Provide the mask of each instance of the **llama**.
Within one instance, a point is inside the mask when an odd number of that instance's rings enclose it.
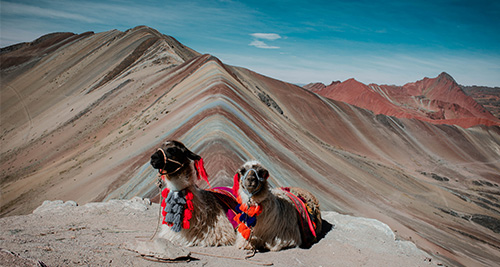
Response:
[[[166,187],[162,192],[162,226],[158,236],[181,246],[216,246],[233,245],[236,238],[234,227],[235,225],[227,215],[231,213],[231,208],[237,205],[235,198],[230,194],[225,193],[223,189],[202,190],[195,185],[194,169],[190,161],[194,161],[196,169],[196,174],[208,182],[202,158],[188,149],[179,141],[171,140],[166,142],[152,154],[150,164],[158,170]]]
[[[311,193],[301,188],[289,187],[284,187],[271,189],[268,183],[269,172],[257,161],[249,161],[239,169],[234,178],[233,190],[238,192],[239,214],[235,219],[239,223],[238,230],[239,234],[235,244],[241,249],[253,250],[258,249],[267,249],[273,251],[278,251],[282,249],[300,246],[305,247],[312,246],[321,230],[322,222],[318,201]]]

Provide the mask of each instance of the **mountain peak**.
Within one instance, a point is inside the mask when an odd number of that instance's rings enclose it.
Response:
[[[450,82],[455,85],[458,86],[458,84],[452,76],[445,72],[442,72],[442,73],[437,76],[436,79],[438,82]]]
[[[314,92],[316,92],[325,88],[327,86],[321,82],[312,82],[314,83],[310,83],[303,86],[302,87],[307,90]]]
[[[337,80],[336,81],[332,81],[329,86],[333,86],[341,83],[341,81]]]
[[[346,80],[345,79],[344,83],[362,83],[358,81],[354,78],[350,78]]]
[[[438,77],[440,79],[446,79],[451,81],[455,81],[453,77],[449,74],[445,72],[443,72],[439,74]]]

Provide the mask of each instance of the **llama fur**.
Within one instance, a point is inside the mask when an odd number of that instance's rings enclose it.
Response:
[[[239,170],[240,180],[238,193],[242,203],[255,204],[261,205],[262,209],[262,213],[258,215],[256,224],[253,228],[249,240],[247,240],[239,233],[235,245],[241,249],[267,249],[271,251],[278,251],[282,249],[296,247],[302,245],[302,240],[300,228],[298,223],[299,219],[297,211],[294,204],[283,190],[279,188],[271,189],[267,180],[268,172],[258,161],[248,161]],[[313,211],[311,218],[316,224],[316,236],[321,228],[321,216],[317,199],[311,193],[304,189],[291,187],[290,191],[306,200],[306,203]],[[262,183],[260,191],[254,195],[250,197],[243,188],[246,184],[251,188],[255,186],[253,181],[245,181],[241,180],[245,174],[250,169],[255,169],[260,177],[266,178]],[[256,178],[249,173],[249,179]]]
[[[220,246],[233,245],[235,241],[236,237],[234,229],[227,217],[225,211],[219,203],[218,199],[210,192],[201,189],[195,184],[196,180],[192,161],[201,158],[187,149],[181,142],[175,141],[169,141],[161,146],[166,156],[184,164],[180,169],[170,174],[166,175],[165,184],[170,191],[179,191],[187,188],[194,195],[192,200],[193,206],[192,217],[189,221],[190,225],[189,229],[182,228],[180,232],[173,231],[169,225],[162,224],[158,237],[166,239],[176,244],[183,246]],[[151,165],[157,169],[161,169],[160,164],[163,160],[163,155],[157,151],[151,157]]]

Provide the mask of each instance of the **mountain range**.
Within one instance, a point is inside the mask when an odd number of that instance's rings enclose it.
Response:
[[[500,120],[473,98],[465,93],[462,89],[449,74],[444,72],[435,78],[428,78],[412,83],[408,83],[402,86],[381,85],[373,84],[366,85],[353,79],[342,82],[333,82],[328,87],[321,83],[311,83],[303,87],[327,98],[348,103],[372,111],[376,114],[382,114],[399,118],[413,118],[435,124],[447,124],[460,126],[466,128],[481,124],[489,126],[494,125],[500,125]]]
[[[116,30],[98,33],[51,33],[32,42],[2,48],[0,52],[1,68],[1,155],[0,163],[1,217],[30,213],[45,200],[73,200],[79,203],[131,198],[137,196],[157,199],[156,174],[149,164],[149,156],[167,139],[177,139],[203,158],[212,186],[231,186],[233,175],[243,162],[253,159],[260,161],[270,172],[270,181],[273,186],[300,186],[315,193],[323,209],[350,215],[375,218],[389,225],[399,239],[411,240],[420,248],[451,265],[462,266],[481,265],[492,266],[500,261],[500,120],[470,96],[446,73],[402,86],[363,84],[353,79],[328,85],[310,84],[303,87],[274,79],[241,67],[230,66],[211,55],[198,53],[169,36],[143,25],[123,32]]]

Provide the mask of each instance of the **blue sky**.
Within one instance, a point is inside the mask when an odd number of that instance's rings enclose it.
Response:
[[[334,1],[293,1],[179,0],[153,0],[133,1],[127,0],[99,1],[89,0],[73,1],[51,0],[23,1],[6,1],[0,0],[0,47],[22,42],[31,41],[42,35],[53,32],[69,32],[80,33],[88,31],[100,32],[115,29],[123,31],[139,25],[146,25],[175,38],[199,52],[212,54],[228,64],[245,67],[268,76],[294,83],[305,83],[318,81],[328,84],[333,80],[344,80],[353,78],[364,83],[393,84],[401,85],[428,77],[435,77],[444,71],[452,75],[459,84],[470,85],[500,86],[500,1],[445,1],[441,0],[421,1]]]

